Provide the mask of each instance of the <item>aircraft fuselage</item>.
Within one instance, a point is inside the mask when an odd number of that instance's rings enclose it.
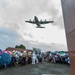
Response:
[[[35,16],[34,19],[36,22],[39,22],[38,18]]]
[[[39,21],[37,17],[35,15],[34,19],[38,27],[40,27]]]

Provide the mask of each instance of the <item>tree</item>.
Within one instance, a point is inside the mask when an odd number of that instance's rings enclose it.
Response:
[[[33,48],[34,53],[37,49],[38,48],[33,47]]]
[[[16,45],[15,48],[19,48],[26,49],[26,47],[24,45],[20,44],[21,45]]]
[[[35,52],[35,54],[39,54],[40,56],[41,52],[41,49],[33,47],[33,52]]]
[[[15,48],[18,48],[20,46],[16,45]]]

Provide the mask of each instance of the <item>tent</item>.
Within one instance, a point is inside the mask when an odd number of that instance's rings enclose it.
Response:
[[[1,55],[0,53],[0,64],[2,65],[6,64],[6,65],[10,64],[11,60],[11,56],[10,55],[6,53],[2,53]]]

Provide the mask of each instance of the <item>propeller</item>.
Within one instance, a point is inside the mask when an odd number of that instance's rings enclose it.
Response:
[[[45,21],[46,23],[46,18]]]
[[[30,20],[31,22],[31,19]]]
[[[43,21],[41,20],[40,20],[41,22]]]

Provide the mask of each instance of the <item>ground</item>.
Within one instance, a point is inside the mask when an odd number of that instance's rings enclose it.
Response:
[[[55,64],[43,61],[42,63],[34,64],[28,64],[24,66],[20,67],[22,66],[13,67],[4,69],[0,69],[0,75],[71,75],[70,69],[70,65],[64,64]]]

